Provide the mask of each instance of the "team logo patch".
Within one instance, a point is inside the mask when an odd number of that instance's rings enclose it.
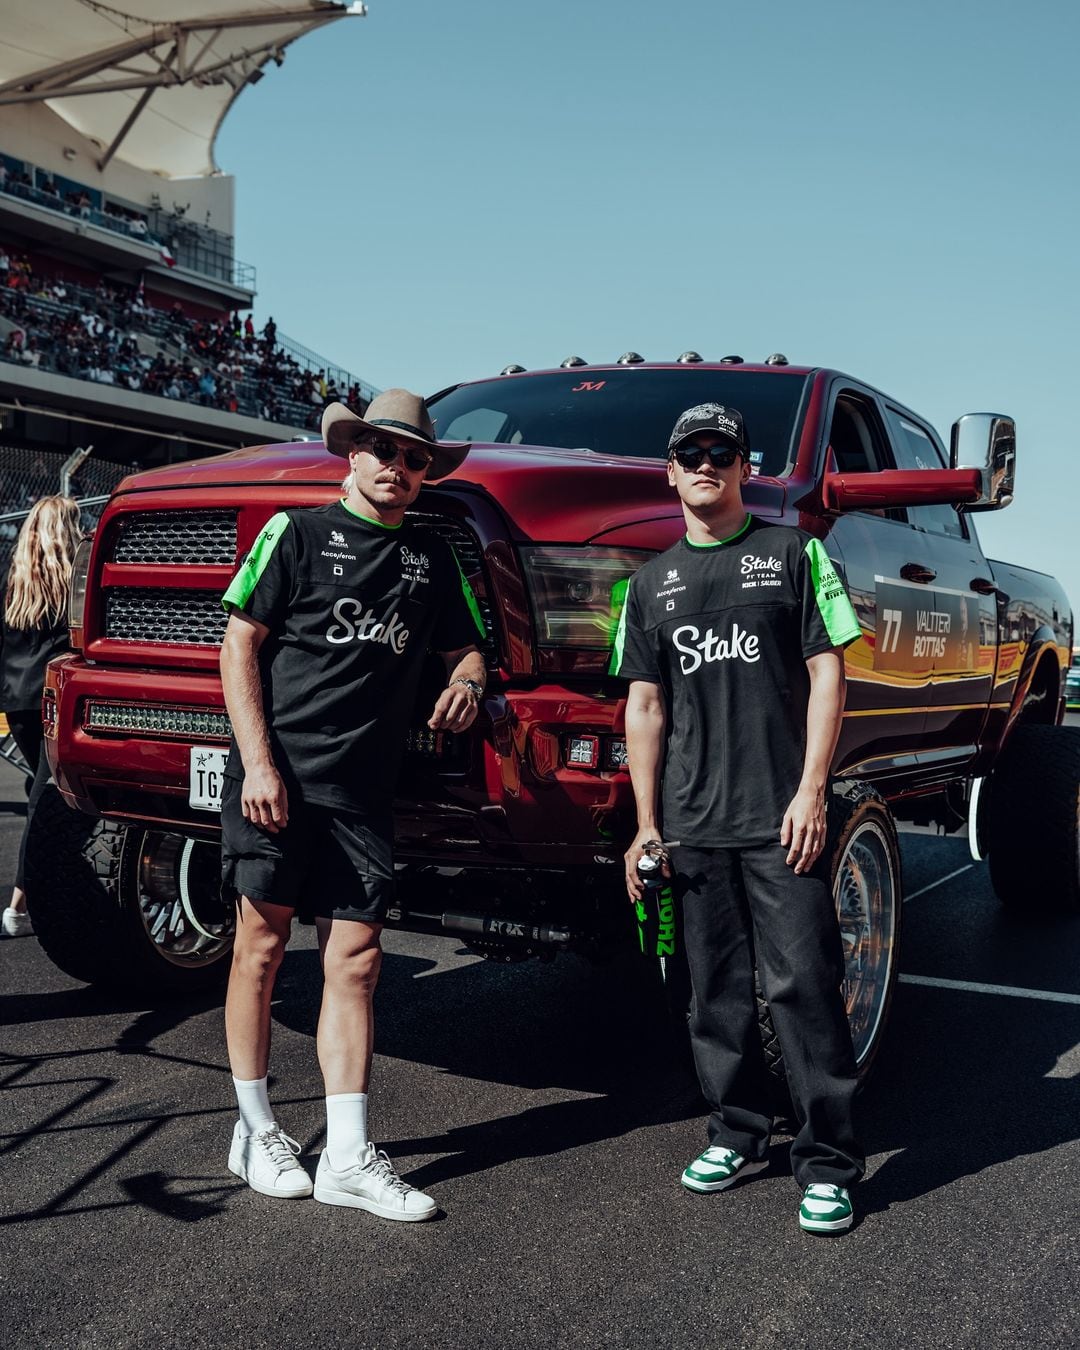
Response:
[[[668,570],[666,577],[666,582],[671,583],[679,580],[678,572],[677,568]]]
[[[332,545],[340,547],[344,546],[346,542],[343,533],[337,530],[332,530],[329,542]]]
[[[430,560],[426,554],[415,552],[406,545],[401,545],[400,550],[402,569],[402,579],[427,585],[430,579],[426,573],[430,565]]]
[[[771,556],[764,558],[749,553],[740,558],[741,574],[749,579],[743,582],[742,589],[762,587],[778,587],[782,584],[779,575],[783,565],[780,559]]]

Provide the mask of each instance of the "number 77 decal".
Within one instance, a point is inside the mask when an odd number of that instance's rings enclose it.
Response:
[[[879,649],[883,653],[897,652],[902,620],[902,611],[895,609],[886,609],[882,611],[882,616],[885,626],[884,640]]]

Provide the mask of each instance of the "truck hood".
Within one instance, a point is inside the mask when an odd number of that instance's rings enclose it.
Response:
[[[422,509],[427,492],[489,495],[511,524],[518,538],[549,542],[570,538],[588,540],[645,520],[680,517],[678,498],[667,484],[664,460],[603,456],[591,451],[549,447],[473,444],[465,463],[451,476],[422,490],[416,506]],[[290,486],[339,483],[347,470],[344,461],[327,453],[321,442],[300,442],[248,448],[209,458],[181,463],[129,476],[116,488],[118,493],[184,488],[279,486],[286,497]],[[753,479],[743,491],[746,504],[757,516],[778,517],[783,511],[784,485],[776,479]]]

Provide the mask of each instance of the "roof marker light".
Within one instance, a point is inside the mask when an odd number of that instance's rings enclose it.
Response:
[[[704,359],[699,353],[693,350],[686,350],[677,359],[677,363],[682,364],[688,364],[701,363]]]
[[[520,373],[525,373],[525,369],[523,366],[516,364],[510,364],[503,368],[500,374],[504,376]]]
[[[584,366],[588,363],[579,356],[569,356],[560,363],[560,368],[571,368]]]
[[[765,365],[776,366],[787,366],[790,360],[782,353],[776,352],[769,355],[765,361]]]
[[[632,351],[627,351],[618,358],[617,364],[627,365],[644,363],[644,359],[639,353]]]
[[[720,364],[725,364],[736,365],[744,363],[744,358],[739,355],[726,355],[720,359]]]

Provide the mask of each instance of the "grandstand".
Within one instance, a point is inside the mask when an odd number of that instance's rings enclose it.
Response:
[[[309,31],[365,12],[364,5],[311,0],[118,0],[51,0],[47,6],[7,6],[0,40],[0,565],[4,565],[19,516],[40,494],[59,490],[63,466],[78,451],[92,450],[73,471],[72,491],[82,499],[100,498],[132,469],[249,445],[315,436],[324,402],[338,397],[363,412],[375,389],[280,332],[271,316],[255,318],[256,268],[235,258],[233,180],[213,160],[217,129],[242,90],[284,59],[288,46]]]

